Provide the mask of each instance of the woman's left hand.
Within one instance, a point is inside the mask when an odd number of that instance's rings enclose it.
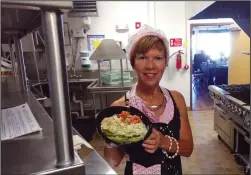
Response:
[[[164,137],[164,135],[160,132],[154,129],[153,128],[152,133],[147,139],[147,140],[144,141],[143,146],[146,149],[144,150],[150,153],[153,153],[159,148],[162,143],[161,143]]]

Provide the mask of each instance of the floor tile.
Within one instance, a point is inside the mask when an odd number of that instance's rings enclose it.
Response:
[[[219,166],[208,166],[206,167],[201,167],[201,170],[202,174],[215,174],[213,175],[218,174],[225,174],[223,175],[227,174],[227,173],[223,167]]]

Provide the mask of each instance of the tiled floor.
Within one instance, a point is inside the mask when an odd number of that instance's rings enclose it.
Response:
[[[189,116],[190,122],[192,128],[194,141],[194,150],[192,155],[188,158],[182,157],[182,165],[184,174],[243,174],[243,168],[235,163],[235,162],[227,147],[219,140],[217,134],[213,128],[213,111],[195,111],[189,112]],[[104,144],[101,138],[95,134],[94,139],[91,143],[93,147],[97,150],[99,154],[103,157],[103,152]],[[114,170],[119,174],[123,174],[124,169],[125,165],[125,161],[123,160],[119,167]]]

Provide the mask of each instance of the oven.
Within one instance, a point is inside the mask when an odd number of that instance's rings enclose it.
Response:
[[[209,93],[210,97],[214,99],[214,128],[223,142],[230,148],[234,156],[237,163],[245,167],[244,174],[250,174],[250,84],[245,85],[231,85],[209,86]]]
[[[245,170],[244,171],[245,174],[250,174],[250,113],[250,109],[247,110],[244,106],[242,106],[232,103],[229,104],[229,100],[228,102],[223,104],[226,106],[225,110],[227,114],[231,121],[231,130],[232,140],[231,144],[234,157],[237,164],[244,166]]]
[[[234,131],[232,125],[232,121],[228,114],[227,110],[224,107],[220,102],[216,103],[215,102],[214,109],[214,129],[217,133],[220,139],[225,142],[225,143],[230,149],[232,152],[234,149]]]
[[[233,125],[234,133],[234,154],[236,162],[237,163],[240,165],[246,166],[245,167],[245,174],[250,174],[250,133],[243,129],[243,127],[242,127],[237,124],[233,122],[232,125]]]

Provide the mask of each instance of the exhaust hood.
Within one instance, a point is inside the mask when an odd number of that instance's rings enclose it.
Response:
[[[78,18],[85,17],[98,17],[97,6],[97,2],[94,0],[72,0],[73,2],[73,9],[68,13],[68,17],[73,17],[74,19],[74,17]]]
[[[115,40],[111,39],[103,39],[100,44],[95,50],[92,55],[91,55],[89,59],[92,60],[102,61],[105,60],[116,60],[125,59],[127,58],[126,54],[120,47]]]
[[[249,37],[250,37],[250,1],[216,1],[208,7],[196,15],[191,18],[190,19],[190,20],[203,19],[209,19],[228,18],[232,18]]]

